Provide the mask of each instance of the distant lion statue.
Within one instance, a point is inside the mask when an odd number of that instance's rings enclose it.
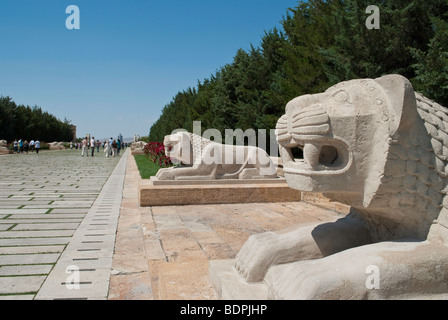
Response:
[[[234,268],[249,283],[265,283],[270,299],[421,299],[448,298],[448,186],[448,110],[413,90],[411,83],[404,76],[388,75],[377,79],[352,80],[335,85],[323,93],[298,97],[287,104],[285,114],[278,122],[276,134],[280,149],[286,179],[290,187],[298,190],[323,193],[331,199],[352,206],[351,214],[334,222],[303,225],[284,231],[252,235],[237,255]],[[294,147],[303,149],[304,159],[299,162],[292,157]]]
[[[181,163],[185,166],[176,167],[165,169],[161,169],[156,176],[160,180],[202,180],[235,179],[248,180],[252,179],[277,178],[276,168],[269,156],[265,151],[257,147],[249,146],[238,146],[221,144],[188,132],[179,132],[165,137],[164,142],[166,152],[166,156],[170,157],[174,163]]]

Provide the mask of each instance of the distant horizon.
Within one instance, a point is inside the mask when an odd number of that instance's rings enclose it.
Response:
[[[280,24],[288,9],[297,6],[298,2],[291,0],[264,0],[215,2],[202,0],[188,2],[177,0],[168,2],[111,0],[106,3],[81,0],[71,1],[49,0],[34,2],[22,0],[0,2],[0,40],[9,49],[0,51],[0,95],[9,97],[18,105],[37,106],[61,120],[68,119],[77,129],[77,136],[81,137],[89,133],[96,136],[115,137],[120,133],[125,137],[147,136],[152,125],[160,116],[164,107],[169,104],[178,92],[195,87],[233,59],[239,49],[248,50],[251,45],[258,46],[264,33],[275,28],[281,28]],[[78,6],[80,13],[80,30],[67,30],[66,21],[70,16],[65,9],[72,4]]]

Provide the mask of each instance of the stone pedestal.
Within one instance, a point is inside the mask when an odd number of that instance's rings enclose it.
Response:
[[[5,147],[0,147],[0,155],[8,154],[12,154],[13,152],[7,148]]]
[[[139,202],[141,207],[156,206],[164,206],[183,205],[218,204],[253,203],[278,202],[292,202],[301,200],[301,193],[288,187],[285,180],[280,178],[274,179],[232,180],[176,181],[161,181],[154,178],[140,185],[139,190]]]

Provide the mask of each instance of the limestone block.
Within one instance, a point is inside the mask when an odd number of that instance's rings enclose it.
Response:
[[[213,185],[211,180],[209,184],[199,185],[142,185],[139,189],[139,203],[141,207],[156,206],[161,206],[211,204],[251,203],[287,202],[300,201],[301,197],[301,193],[288,187],[286,183],[281,184],[277,183],[269,184],[270,183],[263,184],[259,183],[255,184],[227,184]]]

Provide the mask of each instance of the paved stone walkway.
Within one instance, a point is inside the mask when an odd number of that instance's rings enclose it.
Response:
[[[0,156],[0,299],[17,299],[106,298],[108,293],[85,295],[82,290],[67,290],[68,286],[62,286],[69,294],[63,294],[61,290],[56,290],[54,286],[61,286],[67,278],[73,286],[92,284],[91,275],[96,279],[107,279],[104,272],[101,277],[98,266],[89,265],[98,259],[108,259],[111,263],[116,225],[118,217],[122,191],[122,181],[127,157],[119,158],[105,158],[102,152],[93,157],[81,157],[80,151],[42,152],[38,154]],[[60,266],[73,256],[70,265],[79,266],[82,283],[76,283],[77,278],[69,278],[72,274]],[[114,178],[114,171],[121,183]],[[91,276],[85,276],[89,269]],[[105,267],[110,271],[106,261]],[[115,222],[107,220],[115,218]],[[118,190],[113,188],[118,185]]]
[[[208,265],[211,260],[234,258],[250,235],[262,232],[279,230],[298,223],[335,220],[341,214],[304,202],[218,205],[151,207],[141,208],[138,202],[138,188],[141,181],[136,164],[129,151],[123,157],[106,159],[102,153],[93,158],[82,158],[79,151],[58,151],[38,154],[0,156],[0,300],[24,299],[160,300],[213,300],[218,298],[209,280]]]
[[[211,260],[228,259],[234,258],[250,235],[263,232],[281,230],[295,224],[322,221],[332,221],[344,214],[303,202],[234,204],[222,205],[202,205],[155,207],[138,207],[138,186],[142,183],[134,160],[131,155],[128,160],[113,260],[108,300],[213,300],[218,299],[209,278],[208,266]],[[335,209],[334,203],[320,203],[324,206]],[[348,209],[345,207],[340,207],[340,212]]]

